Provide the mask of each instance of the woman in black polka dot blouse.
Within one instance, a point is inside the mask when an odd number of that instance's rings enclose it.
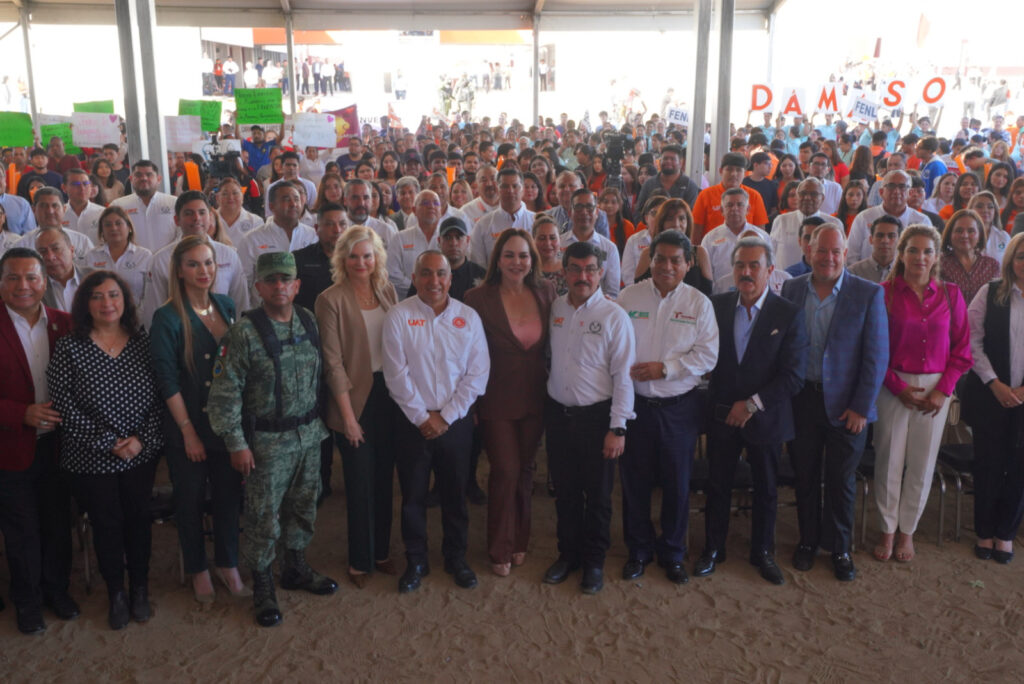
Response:
[[[136,307],[128,287],[119,275],[109,271],[95,271],[83,280],[72,303],[73,332],[57,342],[47,373],[53,407],[61,413],[61,468],[71,474],[74,493],[90,519],[100,571],[108,587],[110,602],[109,623],[114,630],[125,627],[130,618],[142,623],[149,618],[148,575],[151,546],[151,522],[149,505],[158,457],[163,441],[161,427],[164,404],[159,398],[151,361],[148,337],[139,325]],[[130,583],[130,599],[124,590],[124,577],[126,564]]]

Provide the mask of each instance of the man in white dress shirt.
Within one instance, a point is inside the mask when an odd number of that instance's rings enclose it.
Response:
[[[604,296],[599,285],[604,274],[602,264],[607,253],[592,242],[582,241],[570,243],[562,255],[569,293],[555,300],[550,315],[551,370],[547,384],[548,398],[545,408],[549,465],[555,490],[559,557],[545,572],[544,583],[558,584],[582,566],[581,591],[591,595],[602,590],[605,556],[610,545],[611,495],[614,482],[615,460],[622,455],[626,439],[626,421],[633,418],[634,389],[629,373],[634,361],[634,336],[626,312]],[[574,206],[587,199],[573,198]]]
[[[300,157],[297,152],[287,151],[280,154],[282,178],[267,187],[265,210],[268,214],[272,211],[270,204],[270,198],[273,188],[277,185],[283,183],[299,184],[305,188],[306,200],[306,206],[311,208],[317,196],[316,187],[313,183],[299,175]]]
[[[511,167],[507,167],[498,172],[499,207],[480,218],[472,229],[470,259],[484,268],[488,267],[491,252],[498,238],[504,230],[511,228],[523,229],[531,233],[535,214],[527,209],[522,202],[523,178],[519,170]]]
[[[499,190],[497,180],[498,171],[492,165],[482,165],[476,175],[478,192],[479,196],[464,205],[461,209],[469,221],[474,224],[486,214],[498,208],[499,198]]]
[[[160,249],[174,241],[177,232],[173,221],[176,197],[157,190],[161,181],[159,169],[151,160],[140,160],[132,166],[131,182],[133,193],[114,200],[111,204],[122,207],[130,217],[136,232],[138,244],[155,253]]]
[[[316,242],[318,238],[314,229],[298,222],[304,210],[299,191],[292,183],[281,183],[275,185],[269,194],[270,207],[272,218],[263,226],[254,230],[247,234],[238,248],[238,255],[242,265],[248,285],[253,289],[256,279],[256,263],[260,254],[274,252],[292,252]],[[259,294],[254,288],[250,294],[250,300],[254,303],[259,301]]]
[[[142,303],[142,322],[148,327],[156,310],[168,301],[169,291],[168,277],[174,249],[181,239],[190,235],[208,235],[213,225],[213,213],[204,194],[198,191],[191,190],[183,193],[176,202],[174,219],[179,231],[178,239],[151,256]],[[250,305],[250,296],[245,271],[235,249],[209,238],[217,265],[217,272],[212,289],[214,293],[228,295],[234,302],[238,313],[247,310]]]
[[[646,565],[657,559],[671,582],[682,585],[689,580],[683,564],[686,553],[691,465],[700,428],[701,405],[696,389],[703,375],[714,369],[718,356],[718,326],[709,298],[682,281],[693,262],[693,247],[682,231],[667,230],[656,236],[651,245],[651,279],[623,289],[616,302],[628,313],[636,339],[636,361],[630,369],[634,389],[636,420],[629,425],[629,436],[620,464],[623,500],[623,530],[630,556],[623,569],[623,579],[632,580],[642,576]],[[651,519],[651,497],[654,487],[662,488],[661,535],[657,538]]]
[[[597,212],[596,198],[590,190],[584,188],[575,191],[571,198],[571,230],[561,235],[560,241],[563,249],[576,242],[589,242],[603,252],[601,287],[605,295],[614,298],[618,293],[621,285],[620,278],[620,261],[618,251],[613,242],[595,231]]]
[[[83,168],[71,169],[65,173],[62,188],[68,199],[62,223],[65,230],[73,230],[85,235],[95,243],[99,242],[98,236],[99,218],[105,207],[89,201],[92,185],[88,174]]]
[[[432,465],[437,477],[441,504],[445,571],[453,576],[457,586],[468,589],[477,585],[477,578],[465,560],[468,543],[468,515],[465,493],[468,477],[473,428],[472,405],[485,390],[491,366],[481,321],[473,309],[448,296],[451,274],[447,259],[437,250],[427,250],[417,257],[413,279],[418,294],[397,304],[388,313],[384,326],[383,370],[387,388],[405,417],[396,428],[396,463],[402,493],[401,526],[408,564],[398,583],[400,594],[418,590],[423,577],[429,574],[425,502]]]
[[[37,227],[24,234],[15,246],[36,249],[36,240],[42,230],[46,228],[62,228],[62,223],[65,210],[61,193],[57,188],[47,186],[37,190],[34,196],[33,213]],[[94,247],[94,242],[87,235],[71,229],[65,229],[65,235],[74,249],[74,258],[81,266],[81,257]]]
[[[770,243],[775,254],[777,270],[784,270],[800,262],[804,255],[800,242],[801,228],[805,219],[814,216],[841,227],[842,222],[822,210],[824,191],[822,184],[817,178],[809,178],[802,181],[797,188],[798,205],[797,210],[777,215],[772,225]],[[731,265],[728,270],[731,274]]]
[[[416,225],[404,229],[392,237],[387,244],[387,269],[389,279],[394,286],[399,299],[405,298],[412,283],[412,277],[418,255],[429,249],[439,250],[439,238],[438,227],[442,205],[437,195],[429,190],[423,190],[417,195],[414,206],[414,215],[417,219]]]
[[[852,224],[848,241],[848,262],[855,263],[871,255],[870,235],[873,222],[883,214],[898,218],[904,226],[917,224],[932,225],[927,216],[909,207],[907,201],[912,179],[905,171],[895,170],[887,173],[880,182],[882,202],[879,206],[870,207],[857,215]]]
[[[827,178],[831,168],[829,156],[821,151],[812,155],[809,164],[811,177],[816,179],[821,183],[824,196],[821,207],[822,212],[830,215],[838,212],[843,190],[840,184]]]
[[[725,222],[704,235],[701,245],[707,253],[712,266],[712,283],[732,271],[731,261],[733,248],[743,233],[752,232],[765,241],[769,240],[768,234],[753,224],[747,223],[746,218],[749,205],[749,198],[746,191],[741,188],[729,188],[722,193],[721,206]]]
[[[397,232],[396,228],[390,224],[375,217],[371,217],[369,214],[372,203],[372,189],[370,183],[362,179],[352,179],[346,183],[344,190],[344,200],[347,213],[352,226],[363,226],[373,229],[381,239],[382,243],[386,246],[390,240]]]
[[[439,199],[441,212],[439,221],[441,222],[450,217],[458,217],[469,223],[464,214],[460,209],[454,207],[449,204],[449,188],[446,173],[433,173],[426,181],[426,188],[435,193]],[[415,227],[417,224],[417,219],[414,210],[412,215],[406,218],[404,225],[405,228]]]

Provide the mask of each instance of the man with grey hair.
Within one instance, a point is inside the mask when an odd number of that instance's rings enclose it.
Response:
[[[797,187],[798,206],[796,210],[778,215],[773,222],[771,229],[771,242],[779,269],[785,270],[800,262],[803,257],[803,251],[800,243],[801,227],[805,219],[813,216],[838,226],[842,225],[838,219],[821,210],[824,199],[824,189],[818,178],[809,178],[802,181]]]
[[[429,249],[439,250],[439,234],[437,230],[441,215],[440,201],[437,195],[429,190],[423,190],[417,195],[414,206],[414,214],[417,219],[416,225],[404,229],[391,237],[387,244],[387,270],[389,279],[394,286],[399,299],[403,299],[407,296],[412,280],[412,276],[416,261],[420,254]]]
[[[394,226],[375,217],[370,216],[370,211],[372,204],[372,187],[368,181],[361,179],[352,179],[347,182],[344,189],[344,199],[346,211],[352,226],[364,226],[370,228],[376,232],[385,246],[389,241],[397,232]],[[419,186],[415,179],[410,179],[416,186],[416,191],[419,192]],[[402,178],[400,182],[407,179]]]
[[[809,343],[804,386],[793,400],[795,435],[791,451],[795,477],[800,540],[792,562],[797,571],[811,570],[819,546],[831,552],[834,574],[839,581],[852,581],[856,574],[851,555],[855,497],[855,472],[866,442],[868,424],[877,418],[875,402],[888,366],[889,344],[886,308],[882,289],[878,285],[857,277],[845,270],[846,243],[843,229],[826,223],[812,233],[809,260],[813,271],[784,283],[783,295],[803,310]],[[823,469],[825,489],[823,508],[821,491]]]
[[[488,164],[481,166],[476,175],[478,197],[466,203],[461,209],[472,226],[486,214],[499,208],[499,191],[497,179],[498,172],[495,167]]]
[[[574,193],[583,188],[583,184],[578,175],[571,171],[563,171],[556,176],[555,187],[556,197],[558,205],[545,212],[555,220],[560,232],[565,233],[572,229],[572,198]],[[598,207],[596,214],[595,223],[595,231],[604,237],[609,238],[609,223],[606,213]]]
[[[902,171],[906,169],[906,156],[901,152],[894,152],[886,157],[885,172],[887,174],[893,171]],[[867,201],[868,207],[874,207],[879,205],[882,201],[881,191],[885,183],[884,174],[882,180],[877,180],[872,184],[868,194]]]
[[[70,313],[74,296],[85,273],[75,265],[75,249],[66,231],[59,227],[47,227],[37,232],[34,249],[41,255],[47,275],[47,285],[43,303],[48,307]]]
[[[65,210],[62,194],[57,188],[46,186],[36,190],[33,199],[33,213],[37,227],[24,234],[15,246],[33,249],[40,231],[46,228],[63,228],[63,218]],[[64,234],[73,248],[78,261],[94,247],[93,239],[83,233],[69,229],[64,229]]]
[[[848,261],[856,262],[871,256],[870,236],[872,223],[883,214],[898,218],[904,227],[915,224],[932,225],[927,216],[908,206],[907,200],[912,183],[909,174],[902,170],[893,170],[888,172],[880,182],[883,184],[881,190],[882,204],[871,207],[858,214],[853,222],[849,233],[848,246]]]
[[[395,198],[399,206],[399,210],[392,216],[395,222],[398,230],[403,230],[407,227],[406,222],[413,217],[413,208],[416,195],[420,192],[421,188],[419,181],[416,177],[409,175],[401,177],[396,183],[394,188]]]
[[[729,188],[722,193],[721,208],[725,222],[704,235],[701,245],[707,253],[711,263],[713,283],[730,271],[734,248],[743,233],[752,232],[766,242],[770,239],[768,234],[760,228],[747,222],[746,218],[749,207],[749,197],[742,188]]]
[[[767,282],[774,268],[771,244],[758,237],[744,237],[737,242],[731,255],[736,291],[711,296],[720,335],[718,362],[711,375],[709,395],[712,412],[708,447],[710,473],[705,520],[705,547],[693,573],[700,578],[714,573],[718,564],[724,562],[734,476],[740,453],[746,449],[753,485],[752,527],[750,561],[768,583],[784,584],[783,574],[774,561],[777,472],[782,443],[795,437],[791,399],[802,388],[808,343],[802,308],[771,292]]]

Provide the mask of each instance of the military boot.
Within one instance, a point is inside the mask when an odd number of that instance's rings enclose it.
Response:
[[[282,620],[282,615],[278,606],[270,567],[262,571],[253,570],[253,597],[256,623],[264,627],[270,627],[280,624]]]
[[[338,587],[337,583],[332,579],[314,571],[305,560],[304,550],[286,550],[284,564],[281,575],[281,586],[286,589],[293,590],[301,589],[317,595],[326,595],[334,593]]]

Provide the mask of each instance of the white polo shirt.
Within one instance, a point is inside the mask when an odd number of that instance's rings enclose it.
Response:
[[[83,266],[85,270],[109,270],[118,273],[128,284],[137,307],[143,305],[145,286],[152,256],[148,249],[129,242],[124,253],[116,261],[112,256],[108,244],[104,243],[95,247],[84,255]]]
[[[387,244],[387,270],[389,279],[394,286],[399,299],[405,298],[411,285],[414,266],[416,258],[427,249],[439,249],[439,231],[436,227],[429,241],[419,227],[404,229],[391,237]]]
[[[504,230],[511,228],[522,229],[532,233],[535,214],[527,209],[525,204],[520,204],[519,210],[511,214],[499,208],[484,215],[472,226],[469,259],[487,269],[491,253],[498,238]]]
[[[256,279],[256,266],[259,255],[263,253],[286,252],[293,252],[318,241],[316,233],[312,228],[300,223],[293,230],[290,238],[282,227],[277,225],[271,217],[264,225],[249,232],[237,247],[238,255],[249,287],[253,287]],[[258,296],[253,288],[252,303],[258,301]]]
[[[83,234],[90,238],[94,244],[99,242],[99,219],[104,210],[104,206],[89,202],[79,214],[74,211],[70,203],[66,205],[66,210],[61,224],[67,230],[73,230]]]
[[[617,248],[613,242],[607,238],[594,231],[587,241],[595,245],[606,254],[603,265],[604,275],[601,282],[601,288],[606,295],[614,298],[619,292],[621,285],[621,275],[620,260]],[[563,252],[569,244],[579,241],[571,230],[560,235],[560,242]]]
[[[148,205],[144,204],[137,194],[126,195],[111,202],[111,206],[118,206],[125,210],[133,225],[136,237],[136,243],[154,253],[176,240],[178,231],[174,222],[174,209],[176,200],[174,196],[158,191],[152,196]]]
[[[724,275],[732,272],[732,252],[741,235],[748,232],[755,232],[765,243],[770,243],[770,237],[765,231],[752,224],[746,223],[742,229],[735,233],[725,224],[720,225],[704,235],[701,245],[707,253],[712,267],[712,278],[713,282]]]

